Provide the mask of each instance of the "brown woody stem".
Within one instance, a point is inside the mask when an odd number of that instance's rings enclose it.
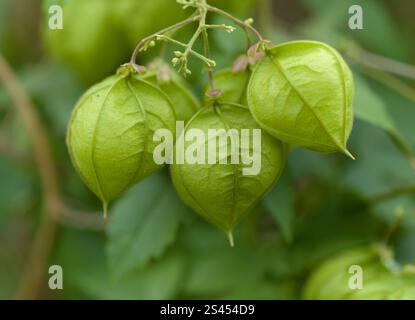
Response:
[[[43,283],[47,260],[51,251],[54,240],[56,229],[56,223],[53,215],[60,201],[58,190],[58,185],[56,168],[53,161],[46,133],[44,129],[32,103],[9,65],[2,55],[0,55],[0,78],[10,96],[32,139],[35,159],[40,173],[44,195],[43,197],[44,213],[41,224],[30,253],[23,275],[21,284],[17,294],[17,298],[26,299],[35,299]]]
[[[43,214],[40,226],[31,249],[16,297],[20,299],[35,299],[38,295],[43,285],[46,272],[47,263],[52,250],[57,228],[56,218],[64,218],[70,220],[74,215],[72,211],[65,206],[59,191],[58,174],[46,132],[32,102],[13,71],[4,57],[0,53],[0,80],[9,94],[17,111],[23,122],[32,140],[35,161],[38,168],[43,190]],[[86,227],[92,227],[92,219],[86,224]],[[82,223],[85,218],[81,218],[76,221]],[[82,214],[77,214],[78,219]]]

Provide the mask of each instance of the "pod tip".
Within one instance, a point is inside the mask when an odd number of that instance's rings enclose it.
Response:
[[[345,155],[352,159],[352,160],[356,160],[356,159],[352,153],[346,149],[344,151]]]
[[[227,235],[228,237],[229,243],[232,248],[234,247],[234,239],[232,231],[228,231]]]
[[[105,202],[103,202],[103,213],[104,221],[107,222],[108,218],[108,204]]]

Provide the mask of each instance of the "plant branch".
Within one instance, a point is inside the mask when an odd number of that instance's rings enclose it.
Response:
[[[213,67],[217,64],[212,60],[191,49],[187,53],[190,54],[194,56],[202,61],[209,67],[209,66]],[[156,40],[165,41],[166,41],[184,48],[188,48],[188,44],[183,43],[165,35],[158,35]],[[183,57],[184,53],[177,51],[176,50],[175,55],[176,53],[176,58]],[[177,63],[175,63],[175,59],[172,64],[177,65],[178,61]]]
[[[362,71],[367,75],[378,82],[379,82],[397,92],[409,100],[415,102],[415,89],[410,86],[395,76],[380,70],[376,70],[366,67],[362,67]]]
[[[412,79],[415,79],[415,66],[408,64],[389,58],[367,51],[361,48],[356,45],[346,52],[351,58],[360,64],[371,68],[380,70],[384,71],[400,76]]]
[[[209,58],[210,56],[210,48],[209,44],[208,33],[206,29],[204,30],[203,31],[203,40],[204,44],[205,56]],[[210,66],[208,66],[208,77],[210,88],[211,91],[215,91],[214,79],[213,74],[213,68]]]
[[[43,190],[43,213],[38,231],[36,235],[26,263],[26,267],[23,273],[20,285],[16,297],[20,299],[36,299],[43,284],[48,259],[52,250],[57,228],[56,219],[62,215],[67,217],[71,216],[73,221],[73,215],[70,210],[65,209],[59,190],[58,176],[56,166],[53,158],[46,131],[43,126],[40,119],[35,111],[35,107],[13,71],[4,57],[0,53],[0,80],[9,94],[17,111],[23,122],[32,140],[34,152],[34,158],[38,168]],[[87,225],[91,228],[91,223]]]
[[[35,112],[35,108],[15,75],[2,55],[0,55],[0,79],[3,83],[5,88],[10,95],[18,112],[24,123],[32,139],[34,150],[34,155],[36,162],[39,167],[40,174],[42,181],[42,186],[45,192],[46,204],[53,207],[56,203],[59,197],[58,192],[57,172],[53,162],[46,133],[43,128],[40,120]]]
[[[60,223],[77,229],[97,231],[101,231],[105,230],[105,221],[102,217],[102,212],[86,212],[81,210],[77,210],[62,204],[61,208],[58,215],[55,218],[59,220]]]
[[[188,56],[192,55],[206,63],[210,71],[216,66],[216,63],[208,57],[197,52],[193,48],[198,39],[202,35],[205,41],[208,29],[222,29],[230,33],[234,31],[235,27],[222,24],[216,24],[210,25],[205,23],[208,12],[215,13],[224,16],[234,22],[239,26],[243,28],[247,36],[247,42],[248,50],[250,47],[250,37],[249,32],[255,33],[260,42],[265,41],[259,31],[252,26],[253,20],[249,18],[247,21],[243,21],[220,9],[207,4],[206,0],[177,0],[178,3],[182,5],[184,9],[191,7],[196,9],[192,16],[182,21],[144,38],[138,43],[134,50],[129,63],[136,72],[145,73],[145,68],[136,64],[137,57],[139,52],[145,50],[155,45],[155,41],[163,41],[170,42],[184,48],[184,52],[176,51],[175,56],[172,60],[174,66],[179,66],[179,71],[186,75],[192,74],[188,67]],[[177,30],[195,21],[199,22],[197,29],[187,44],[178,41],[165,34]]]
[[[205,29],[220,29],[225,31],[229,33],[231,33],[235,31],[236,29],[232,26],[227,25],[223,24],[217,25],[219,24],[214,24],[210,25],[206,24],[205,27]]]
[[[260,32],[249,23],[245,22],[222,10],[218,8],[208,5],[206,5],[206,9],[211,12],[221,15],[229,19],[234,22],[245,30],[247,29],[251,31],[251,32],[255,34],[259,41],[263,41],[264,39]]]
[[[146,37],[139,42],[135,48],[132,55],[130,62],[133,66],[136,66],[136,62],[139,51],[148,43],[154,40],[157,40],[157,36],[159,36],[168,32],[177,30],[183,27],[196,21],[200,20],[200,15],[196,15],[177,23],[173,25],[163,29],[153,34]]]
[[[217,64],[211,60],[207,57],[201,55],[193,51],[193,47],[196,42],[200,36],[206,29],[206,17],[207,13],[205,0],[199,3],[195,4],[200,15],[199,24],[197,29],[188,43],[188,44],[184,45],[185,49],[184,52],[178,52],[180,51],[175,52],[176,57],[172,61],[175,66],[180,64],[179,71],[183,73],[184,76],[192,74],[188,67],[188,57],[190,53],[192,53],[203,61],[210,67],[214,66]]]
[[[26,268],[23,273],[22,281],[16,297],[23,299],[32,299],[36,298],[39,291],[42,286],[47,260],[50,254],[54,240],[56,231],[56,223],[53,215],[56,210],[59,203],[58,185],[56,168],[54,165],[46,133],[43,128],[40,120],[35,112],[35,108],[9,65],[2,55],[0,55],[0,78],[10,96],[32,139],[34,150],[34,155],[39,171],[42,183],[42,187],[44,192],[43,199],[44,213],[41,223],[26,264]]]
[[[409,185],[398,187],[379,194],[373,196],[368,199],[368,203],[371,205],[375,205],[382,202],[395,198],[402,195],[408,194],[415,193],[415,184],[409,184]]]

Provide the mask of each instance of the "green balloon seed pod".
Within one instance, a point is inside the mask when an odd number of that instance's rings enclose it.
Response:
[[[100,198],[104,205],[105,214],[109,203],[133,185],[162,167],[154,162],[152,153],[157,144],[153,140],[153,134],[155,130],[165,128],[175,132],[175,114],[170,101],[160,89],[146,81],[137,78],[123,70],[117,76],[113,76],[94,86],[85,93],[78,103],[73,112],[68,128],[67,143],[73,164],[87,186]]]
[[[382,247],[376,245],[351,249],[341,253],[329,259],[320,266],[312,273],[303,290],[303,299],[314,300],[375,300],[379,299],[384,300],[390,299],[405,300],[415,299],[415,271],[411,268],[403,268],[391,269],[386,266],[381,256]],[[352,265],[361,267],[362,275],[362,288],[350,288],[349,283],[353,275],[349,269]]]
[[[295,41],[282,44],[266,51],[266,56],[255,66],[248,88],[248,104],[253,116],[260,125],[272,135],[284,142],[308,148],[320,152],[329,152],[340,151],[353,158],[347,148],[347,141],[351,132],[353,123],[353,113],[352,108],[355,91],[352,73],[340,54],[328,45],[319,42],[309,41]]]
[[[156,70],[149,70],[146,74],[141,76],[141,78],[150,82],[156,85],[170,98],[176,114],[176,121],[184,121],[186,124],[200,109],[200,103],[186,83],[176,72],[163,63],[156,66]]]
[[[231,163],[232,152],[229,146],[221,160],[226,158],[227,164],[214,163],[209,165],[207,161],[203,164],[192,164],[184,161],[184,164],[177,164],[177,153],[175,162],[171,167],[171,174],[174,185],[183,201],[197,213],[229,235],[231,245],[233,245],[232,232],[235,225],[241,218],[252,210],[258,202],[272,186],[279,177],[284,166],[285,154],[283,144],[261,130],[261,169],[257,175],[244,175],[242,170],[248,166],[242,163],[236,164]],[[243,129],[249,129],[250,135],[250,141],[252,141],[252,129],[260,129],[247,108],[238,104],[214,102],[203,108],[190,120],[182,134],[186,135],[191,129],[200,129],[208,138],[208,129],[215,129],[224,130],[235,129],[239,132]],[[188,149],[193,142],[184,141],[184,150]],[[216,150],[208,150],[214,154],[219,154],[218,145]],[[205,148],[208,144],[207,137],[202,143]],[[243,146],[239,143],[239,155]]]

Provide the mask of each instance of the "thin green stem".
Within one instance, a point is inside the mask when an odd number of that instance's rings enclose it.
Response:
[[[229,19],[246,30],[247,29],[254,33],[258,39],[259,41],[263,41],[264,39],[260,32],[256,29],[250,24],[245,22],[222,10],[218,8],[208,5],[206,5],[206,9],[211,12],[221,15]]]
[[[408,194],[415,193],[415,184],[409,184],[411,185],[401,186],[384,192],[371,197],[371,198],[367,200],[370,205],[374,205],[383,202],[397,197],[403,195]]]
[[[159,31],[141,40],[137,45],[134,50],[129,63],[130,67],[143,74],[146,69],[136,64],[138,53],[143,50],[147,50],[148,47],[154,46],[155,41],[164,41],[172,43],[184,48],[184,52],[176,51],[172,62],[174,66],[180,65],[179,69],[185,76],[191,74],[191,72],[188,67],[188,56],[192,55],[206,63],[209,69],[209,83],[213,89],[213,77],[212,70],[216,65],[215,61],[210,59],[209,48],[209,43],[207,29],[223,29],[229,33],[233,32],[236,28],[224,24],[220,25],[212,25],[206,24],[206,19],[208,12],[215,13],[224,16],[243,28],[246,34],[248,47],[250,47],[250,32],[254,33],[260,41],[264,41],[262,35],[251,25],[252,21],[243,21],[220,9],[207,4],[206,0],[177,0],[178,4],[183,4],[184,8],[191,7],[196,9],[192,16],[187,19]],[[180,42],[165,34],[170,32],[175,31],[195,21],[199,22],[197,29],[187,44]],[[201,35],[203,36],[205,51],[205,56],[193,50],[194,45]]]
[[[363,67],[362,70],[365,74],[369,76],[373,79],[383,84],[388,87],[397,92],[409,100],[415,102],[415,89],[410,86],[398,78],[394,76],[383,71],[371,69],[367,67]]]
[[[205,16],[202,15],[201,19],[199,21],[199,25],[196,31],[190,40],[186,47],[184,54],[184,56],[187,56],[193,49],[193,47],[195,43],[201,34],[205,26]]]
[[[191,49],[188,53],[196,57],[201,60],[209,66],[213,66],[212,67],[216,65],[215,61],[212,60]],[[159,40],[170,42],[170,43],[175,44],[181,47],[186,48],[188,47],[188,45],[179,41],[169,37],[165,35],[160,35],[156,38]]]
[[[252,27],[252,19],[243,21],[220,9],[207,4],[206,0],[177,0],[178,3],[183,5],[183,8],[191,7],[196,9],[192,16],[187,19],[159,31],[141,40],[137,45],[134,50],[130,60],[129,67],[141,73],[145,73],[145,68],[136,64],[137,57],[139,52],[155,45],[155,41],[163,41],[172,43],[184,48],[184,52],[175,51],[175,57],[171,60],[174,66],[179,65],[179,71],[185,75],[192,74],[188,67],[188,56],[192,55],[201,60],[208,66],[209,72],[209,82],[212,89],[214,88],[213,77],[213,69],[216,65],[215,61],[210,59],[210,55],[209,42],[207,29],[222,29],[230,33],[234,31],[235,27],[222,24],[206,24],[206,19],[209,12],[224,16],[244,29],[247,39],[247,45],[249,49],[251,44],[250,32],[254,33],[260,42],[265,41],[259,31]],[[187,44],[176,40],[166,34],[177,30],[191,23],[198,21],[198,26],[195,32]],[[201,35],[204,42],[205,56],[192,49]]]
[[[245,27],[244,30],[245,30],[246,40],[247,51],[251,48],[252,42],[251,44],[251,39],[249,31],[247,27]]]
[[[412,79],[415,79],[415,66],[408,64],[386,57],[367,51],[363,49],[356,45],[353,45],[347,52],[350,57],[354,60],[360,64],[371,68],[380,70],[400,76]]]
[[[131,57],[130,62],[133,65],[137,64],[136,63],[137,57],[139,52],[145,44],[153,40],[157,40],[156,39],[157,36],[163,34],[168,33],[168,32],[177,30],[187,25],[199,20],[201,17],[200,15],[196,15],[177,23],[173,25],[163,29],[153,34],[146,37],[139,42],[135,48]]]
[[[204,29],[203,32],[203,40],[204,44],[205,56],[209,58],[210,56],[210,48],[209,44],[208,33],[206,29]],[[213,73],[213,68],[210,66],[208,66],[208,76],[210,88],[212,91],[215,90],[214,80]]]
[[[195,43],[199,37],[206,28],[206,20],[207,10],[203,7],[205,6],[202,6],[198,8],[198,9],[200,13],[199,25],[196,31],[190,40],[185,49],[181,57],[182,65],[183,70],[184,68],[184,75],[189,74],[192,72],[188,69],[187,65],[187,61],[189,53],[193,52],[193,47]]]
[[[212,24],[208,25],[209,24],[205,25],[205,29],[220,29],[224,30],[229,33],[231,33],[235,31],[235,29],[234,27],[223,24],[217,25],[219,24]]]

